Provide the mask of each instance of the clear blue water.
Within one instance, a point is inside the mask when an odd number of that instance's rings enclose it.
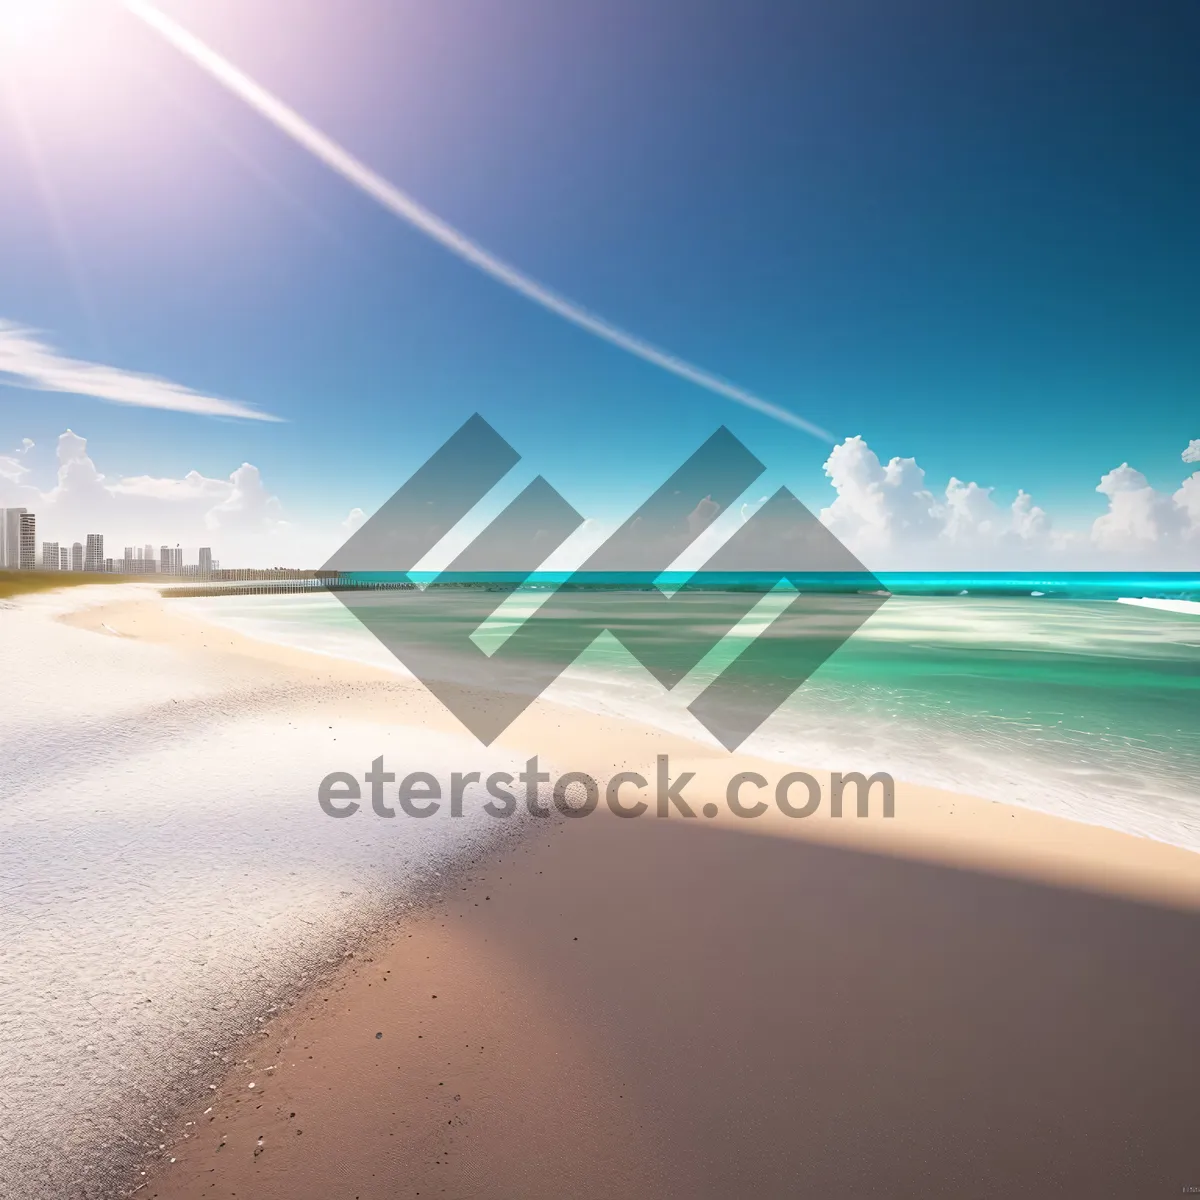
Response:
[[[1123,597],[1143,597],[1200,600],[1200,575],[1193,572],[878,572],[871,575],[814,575],[794,581],[802,589],[806,584],[817,591],[831,587],[872,589],[881,586],[895,595],[1043,596],[1082,599],[1115,599]],[[769,590],[777,578],[768,574],[729,575],[665,571],[659,575],[607,574],[571,575],[565,572],[535,572],[527,576],[479,575],[458,577],[448,573],[414,572],[404,575],[355,573],[355,578],[381,580],[411,579],[422,586],[436,580],[466,583],[501,583],[521,581],[522,586],[535,590],[555,589],[572,578],[581,579],[591,586],[621,588],[633,583],[640,587],[661,586],[668,590],[690,583],[694,586]]]
[[[1200,576],[1175,574],[1001,575],[920,573],[879,577],[893,595],[742,748],[746,751],[828,769],[887,770],[899,778],[1020,804],[1200,850]],[[600,636],[549,692],[550,699],[621,714],[704,739],[686,704],[746,643],[730,639],[670,693],[664,691],[614,638]],[[389,656],[338,601],[320,593],[309,596],[257,596],[196,601],[208,616],[262,637],[389,664]],[[561,580],[542,575],[514,594],[476,640],[499,643]],[[1128,597],[1155,597],[1179,603],[1179,612],[1116,603]],[[710,586],[766,590],[769,580],[705,581]],[[629,588],[631,580],[598,580],[603,588]]]

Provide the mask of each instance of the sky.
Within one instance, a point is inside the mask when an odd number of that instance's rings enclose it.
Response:
[[[792,417],[784,420],[642,358],[472,265],[322,162],[117,0],[0,0],[0,501],[37,511],[40,538],[209,545],[224,563],[317,565],[473,412],[480,412],[523,456],[492,507],[540,472],[590,521],[581,538],[602,536],[723,423],[768,466],[730,522],[784,483],[875,569],[1200,566],[1200,78],[1200,8],[1193,2],[964,5],[948,0],[575,0],[157,0],[155,7],[288,106],[356,161],[554,297]]]

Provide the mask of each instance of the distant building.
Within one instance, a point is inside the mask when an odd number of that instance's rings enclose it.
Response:
[[[47,571],[56,571],[60,569],[60,549],[57,542],[42,542],[42,570]]]
[[[200,547],[198,555],[198,574],[203,577],[207,577],[211,575],[213,568],[212,552],[210,547]]]
[[[90,572],[100,572],[104,570],[103,534],[88,534],[86,540],[86,548],[84,558],[84,570]]]
[[[103,566],[103,570],[107,573],[113,573],[114,569],[114,560],[111,558],[105,558]]]
[[[148,544],[145,544],[143,556],[144,560],[149,560],[152,564],[155,560],[155,554],[152,546]],[[149,571],[151,571],[155,568],[151,567],[144,568]]]
[[[134,547],[125,547],[122,565],[123,573],[130,574],[134,572]],[[138,556],[140,558],[140,551]]]
[[[71,571],[82,571],[84,568],[84,550],[81,543],[77,542],[71,546]]]
[[[160,573],[167,574],[173,573],[173,552],[170,547],[164,545],[160,547],[159,569]]]
[[[36,570],[36,519],[34,513],[22,512],[19,521],[19,570]]]
[[[66,572],[69,568],[69,551],[67,547],[61,545],[59,552],[60,556],[59,569]]]
[[[0,569],[17,570],[20,565],[20,518],[28,511],[22,507],[0,509]]]

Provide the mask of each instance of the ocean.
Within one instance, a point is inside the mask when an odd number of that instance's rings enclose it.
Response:
[[[1200,576],[1192,574],[978,574],[904,573],[876,577],[892,595],[741,747],[746,752],[824,769],[890,772],[897,779],[959,791],[1200,850]],[[741,653],[791,598],[762,578],[704,580],[711,595],[757,589],[764,595],[748,618],[672,690],[666,691],[614,637],[602,633],[544,694],[550,701],[630,718],[708,742],[713,741],[685,706]],[[311,594],[222,597],[176,601],[247,635],[406,672],[334,596],[319,590]],[[493,652],[563,583],[563,576],[534,575],[516,587],[474,637],[480,647]],[[596,594],[621,592],[625,623],[641,598],[652,611],[651,580],[594,580]],[[680,623],[645,621],[640,636],[680,637]],[[686,584],[689,577],[658,577],[667,592]],[[430,639],[447,636],[436,618],[425,618]],[[498,577],[462,588],[509,589]],[[455,589],[446,589],[446,612],[453,610]]]

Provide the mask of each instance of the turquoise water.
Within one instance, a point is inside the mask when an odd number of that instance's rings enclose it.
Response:
[[[816,767],[845,770],[887,770],[899,778],[1020,804],[1200,850],[1200,578],[1194,575],[911,575],[882,577],[895,594],[742,746],[745,751]],[[707,736],[685,707],[787,600],[787,595],[765,595],[739,639],[728,640],[668,693],[613,638],[603,634],[547,692],[549,699],[631,717],[703,739]],[[206,616],[270,639],[394,666],[388,654],[336,599],[317,596],[261,596],[180,602],[202,605]],[[550,591],[544,579],[513,595],[476,638],[485,649],[497,646]],[[1118,597],[1165,597],[1184,611],[1166,611],[1115,602]]]
[[[873,574],[853,575],[815,574],[795,581],[800,588],[807,582],[814,590],[827,590],[833,583],[840,589],[872,589],[881,586],[896,595],[1001,595],[1088,599],[1115,599],[1123,597],[1146,597],[1200,600],[1200,576],[1193,572],[1061,572],[878,572]],[[733,575],[665,571],[658,575],[537,572],[522,577],[501,574],[462,576],[413,571],[406,575],[383,573],[354,573],[352,578],[379,581],[410,579],[423,586],[436,580],[467,585],[517,583],[532,590],[555,589],[573,578],[593,587],[624,589],[632,583],[645,588],[658,585],[669,591],[689,583],[694,586],[770,590],[777,577],[766,573]]]
[[[1054,573],[1047,572],[987,573],[901,572],[897,573],[880,573],[876,576],[887,589],[897,595],[934,595],[965,594],[983,596],[1004,595],[1103,600],[1127,597],[1177,599],[1200,601],[1200,576],[1195,573],[1167,572],[1110,573],[1094,572]]]

